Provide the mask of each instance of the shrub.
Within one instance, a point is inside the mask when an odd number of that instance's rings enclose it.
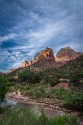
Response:
[[[41,79],[40,74],[32,72],[28,69],[25,69],[21,74],[20,72],[18,76],[19,82],[24,82],[31,83],[35,84],[33,83],[39,83]]]
[[[70,92],[72,93],[68,93],[70,94],[65,97],[67,98],[64,98],[63,105],[63,106],[67,108],[78,109],[82,111],[83,111],[83,92]]]
[[[49,78],[49,84],[52,86],[54,86],[59,83],[59,79],[56,77],[53,77]]]

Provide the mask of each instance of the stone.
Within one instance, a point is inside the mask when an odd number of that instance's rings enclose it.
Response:
[[[55,68],[56,66],[56,64],[54,54],[52,49],[47,47],[47,48],[41,51],[39,51],[41,52],[37,54],[32,62],[30,66],[31,71],[40,71],[44,70],[48,68],[52,68],[50,67]]]
[[[52,49],[47,47],[46,49],[41,51],[41,52],[36,55],[33,62],[43,59],[48,61],[52,61],[55,62],[55,59],[54,54]]]
[[[55,61],[59,63],[60,62],[65,63],[63,62],[68,62],[80,56],[82,53],[78,52],[76,52],[72,49],[69,47],[63,47],[65,48],[61,48],[56,55],[55,60]]]

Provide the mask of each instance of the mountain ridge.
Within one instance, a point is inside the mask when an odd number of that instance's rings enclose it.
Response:
[[[82,55],[83,53],[74,51],[72,48],[68,47],[61,48],[57,53],[55,57],[54,54],[54,53],[52,49],[47,47],[46,49],[40,51],[34,58],[34,60],[30,61],[30,62],[26,60],[22,63],[20,67],[16,69],[16,68],[11,70],[6,73],[9,74],[15,71],[16,70],[21,70],[21,71],[28,67],[29,67],[31,71],[41,71],[46,69],[47,68],[57,68],[65,64],[66,63],[71,62],[69,61],[73,60],[78,57]]]

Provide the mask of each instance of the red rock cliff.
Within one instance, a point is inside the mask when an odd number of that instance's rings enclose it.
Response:
[[[52,62],[50,61],[55,62],[55,59],[53,51],[51,48],[46,48],[46,49],[41,51],[41,52],[37,54],[37,57],[36,55],[33,62],[34,62],[42,59]]]
[[[61,48],[56,55],[55,59],[57,63],[58,62],[67,62],[76,58],[80,56],[82,54],[80,52],[76,52],[72,49],[69,47],[64,47],[66,48]]]

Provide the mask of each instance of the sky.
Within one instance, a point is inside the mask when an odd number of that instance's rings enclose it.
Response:
[[[5,72],[10,69],[13,68],[19,67],[24,60],[29,60],[27,61],[33,60],[35,55],[39,52],[47,47],[52,48],[54,52],[55,56],[61,47],[69,46],[76,51],[78,51],[82,52],[83,50],[83,0],[0,0],[0,70],[1,72]]]

